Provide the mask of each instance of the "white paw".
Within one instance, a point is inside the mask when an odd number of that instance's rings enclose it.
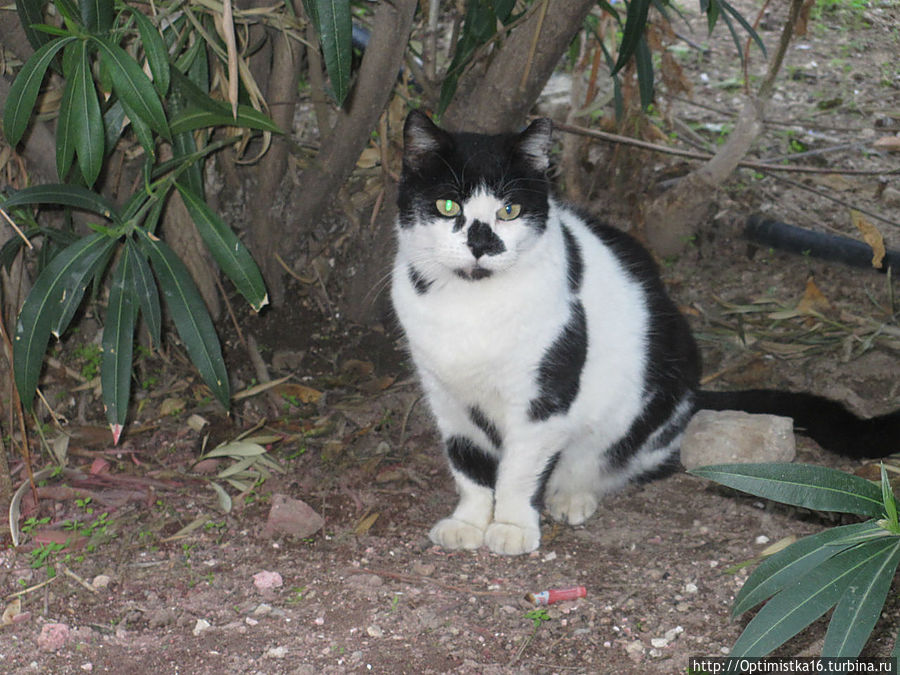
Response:
[[[429,534],[430,540],[446,549],[477,549],[484,543],[484,530],[474,525],[452,518],[445,518],[434,525]]]
[[[487,527],[485,534],[485,542],[490,550],[496,553],[508,555],[518,555],[536,550],[540,543],[540,529],[536,527],[523,527],[507,523],[495,522]]]
[[[567,522],[571,525],[578,525],[583,523],[596,511],[598,504],[598,498],[591,492],[571,493],[562,492],[546,496],[546,504],[551,516],[558,521]]]

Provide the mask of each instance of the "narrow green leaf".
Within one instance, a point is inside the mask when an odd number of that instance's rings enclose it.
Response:
[[[62,99],[71,98],[67,107],[64,102],[62,108],[69,108],[66,122],[72,129],[65,134],[72,137],[82,174],[88,187],[96,182],[103,164],[105,135],[100,108],[90,69],[87,53],[87,42],[80,42],[74,68]],[[59,148],[57,154],[59,162]]]
[[[130,7],[131,12],[136,22],[149,67],[153,77],[153,83],[160,96],[165,96],[168,91],[170,83],[170,74],[168,54],[165,42],[156,27],[149,18],[135,8]]]
[[[742,63],[744,59],[744,55],[740,37],[736,30],[728,13],[721,13],[721,17],[725,23]],[[720,0],[717,0],[718,3]]]
[[[872,558],[857,571],[848,588],[836,606],[827,630],[821,656],[826,657],[858,657],[869,637],[880,615],[900,560],[900,538],[894,536],[884,542],[880,554]]]
[[[763,56],[767,56],[765,45],[755,30],[746,20],[734,7],[724,0],[718,0],[719,3],[724,10],[735,18],[761,50]]]
[[[896,534],[900,528],[900,524],[898,524],[898,514],[896,501],[883,461],[880,466],[880,473],[882,496],[885,512],[888,521]]]
[[[316,26],[320,37],[325,63],[336,101],[339,105],[343,104],[349,89],[352,49],[351,44],[352,24],[349,0],[315,0],[317,7],[315,14],[318,20]]]
[[[232,508],[232,500],[225,490],[221,486],[214,482],[210,482],[209,484],[216,494],[220,508],[223,513],[229,513]]]
[[[47,43],[50,38],[44,33],[35,29],[34,25],[44,23],[44,15],[43,10],[48,0],[17,0],[14,4],[22,27],[31,46],[36,50],[38,50]]]
[[[121,101],[122,106],[133,131],[148,157],[153,161],[156,156],[155,140],[151,128],[142,117],[136,113],[131,108],[125,101]]]
[[[229,384],[219,342],[212,322],[198,290],[184,264],[165,243],[146,234],[143,230],[139,230],[141,237],[138,242],[149,257],[176,328],[193,363],[218,400],[227,408],[230,400]]]
[[[747,626],[733,647],[730,656],[735,657],[761,657],[768,654],[805,628],[836,604],[860,569],[882,554],[886,546],[892,546],[893,542],[889,540],[876,540],[840,552],[810,571],[799,581],[781,591],[767,603]]]
[[[873,521],[861,523],[827,529],[817,534],[801,539],[761,562],[744,584],[736,597],[732,611],[732,618],[736,617],[766,600],[787,586],[799,580],[809,571],[841,550],[834,542],[858,535],[882,536],[888,534]]]
[[[173,116],[170,122],[170,127],[172,134],[176,134],[214,126],[229,126],[261,130],[280,134],[284,132],[266,115],[246,105],[239,105],[237,119],[233,116],[229,107],[224,106],[218,111],[205,110],[198,107],[192,106]]]
[[[39,204],[46,204],[69,207],[83,210],[98,214],[119,224],[119,217],[116,207],[101,195],[81,186],[61,184],[46,184],[24,188],[15,192],[4,202],[4,206],[8,208],[15,206]]]
[[[126,250],[129,254],[131,262],[128,272],[130,276],[126,282],[132,289],[139,303],[141,312],[150,334],[152,345],[158,347],[161,342],[161,312],[158,289],[145,255],[137,246],[130,237],[126,242]]]
[[[637,49],[645,30],[649,10],[652,0],[631,0],[628,4],[625,24],[617,60],[611,75],[617,74],[627,63]]]
[[[81,302],[85,291],[92,280],[98,281],[97,276],[105,267],[108,260],[114,249],[115,239],[103,233],[107,241],[103,251],[90,266],[85,268],[82,276],[72,275],[59,300],[56,314],[50,325],[51,333],[58,338],[62,336],[66,330]]]
[[[101,373],[102,397],[107,420],[113,428],[121,428],[125,423],[130,396],[134,334],[138,305],[132,283],[134,276],[134,257],[143,257],[141,253],[126,245],[113,273],[110,285],[108,303],[102,338]]]
[[[26,61],[10,88],[4,111],[3,127],[6,138],[10,145],[14,146],[21,140],[31,116],[40,87],[48,67],[60,49],[77,38],[69,37],[48,42],[41,47]]]
[[[145,122],[155,131],[168,140],[171,137],[163,108],[158,95],[151,82],[131,56],[117,45],[108,39],[93,38],[92,42],[97,45],[102,59],[109,71],[115,93]]]
[[[254,458],[267,452],[265,448],[258,444],[241,441],[232,441],[219,446],[208,452],[203,455],[207,458],[224,457],[245,458]],[[223,477],[221,473],[219,475]]]
[[[107,33],[113,25],[114,7],[113,0],[79,0],[79,5],[80,13],[83,25],[92,33]]]
[[[117,99],[106,110],[103,114],[103,122],[105,133],[105,146],[108,150],[115,147],[124,130],[126,114],[122,105],[121,100]]]
[[[177,187],[199,233],[218,264],[239,291],[256,311],[269,302],[262,277],[255,262],[246,247],[234,233],[212,210],[201,197],[187,187],[176,182]]]
[[[73,42],[66,46],[63,52],[63,72],[67,82],[61,99],[56,128],[56,161],[57,173],[60,181],[65,182],[69,174],[75,155],[76,148],[74,112],[75,106],[74,88],[72,81],[77,61],[76,53],[84,44],[80,42]]]
[[[851,513],[879,518],[883,516],[883,507],[880,488],[862,478],[826,467],[797,464],[732,464],[697,468],[688,472],[748,493],[775,501],[815,510]]]
[[[83,295],[84,287],[91,275],[95,265],[110,249],[115,242],[102,234],[94,233],[79,240],[59,253],[40,274],[25,301],[19,315],[13,340],[15,382],[22,402],[28,412],[32,410],[34,393],[37,386],[44,354],[47,348],[53,324],[59,320],[61,302],[65,301],[67,295],[79,292]]]
[[[642,108],[646,110],[653,103],[654,95],[654,79],[653,56],[643,33],[640,37],[635,53],[635,59],[636,71],[638,79],[639,91]]]

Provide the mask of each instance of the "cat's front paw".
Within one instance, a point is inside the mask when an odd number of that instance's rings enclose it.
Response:
[[[518,555],[536,550],[540,543],[540,529],[536,527],[523,527],[509,523],[495,522],[487,527],[485,534],[485,542],[490,550],[496,553],[508,555]]]
[[[579,525],[583,523],[596,511],[598,504],[598,498],[591,492],[571,493],[560,493],[547,495],[546,504],[552,518],[558,521],[566,522],[572,525]]]
[[[484,530],[466,522],[452,518],[445,518],[434,525],[429,534],[431,541],[446,549],[476,549],[481,547],[484,541]]]

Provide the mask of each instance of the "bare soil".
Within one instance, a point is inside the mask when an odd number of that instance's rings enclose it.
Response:
[[[734,569],[783,537],[808,535],[837,522],[834,517],[762,502],[682,473],[608,497],[597,515],[578,528],[546,523],[540,551],[523,557],[441,550],[426,539],[429,526],[453,508],[453,487],[426,409],[391,322],[380,329],[355,327],[339,317],[341,277],[335,274],[327,286],[296,283],[291,307],[257,317],[240,315],[241,332],[255,336],[273,376],[289,375],[311,389],[290,388],[273,409],[263,394],[240,401],[229,419],[206,399],[190,371],[180,360],[146,361],[135,424],[120,447],[111,448],[92,392],[76,393],[86,424],[70,424],[69,463],[83,478],[49,479],[37,506],[26,494],[19,524],[35,519],[18,549],[4,535],[0,550],[0,589],[14,622],[0,627],[0,671],[7,673],[447,673],[685,673],[689,656],[725,655],[749,618],[730,619],[731,602],[753,565]],[[871,269],[856,269],[758,247],[740,238],[740,224],[757,211],[790,223],[855,236],[848,207],[784,182],[742,170],[719,196],[715,225],[696,238],[682,257],[663,262],[664,277],[699,335],[711,387],[781,386],[828,394],[869,415],[900,407],[895,281]],[[797,163],[880,171],[897,167],[897,155],[874,151],[870,142],[900,129],[900,4],[820,2],[808,33],[792,45],[757,156],[764,158],[851,144],[846,149],[802,157]],[[732,84],[740,75],[730,38],[722,26],[707,42],[704,25],[689,2],[692,39],[711,48],[705,55],[688,47],[678,53],[698,105],[680,101],[664,111],[663,129],[676,117],[712,143],[738,108],[741,93]],[[269,445],[269,455],[285,469],[234,500],[232,510],[224,514],[207,477],[189,471],[207,433],[207,448],[234,438],[262,418],[284,440]],[[894,249],[900,246],[896,176],[791,176],[791,180],[892,220],[893,226],[871,219]],[[274,494],[304,500],[324,518],[324,528],[306,538],[272,534],[265,528]],[[893,593],[865,654],[889,655],[900,623],[900,603]],[[256,378],[237,333],[222,324],[237,391]],[[537,610],[523,598],[529,592],[584,585],[587,596]],[[816,288],[829,304],[818,305],[825,317],[770,318],[777,308],[794,308]],[[784,655],[815,655],[826,627],[822,620],[781,649]],[[856,471],[861,465],[825,454],[811,442],[799,439],[799,459]],[[760,32],[772,50],[784,9],[777,7]],[[681,166],[680,160],[642,154],[655,173]],[[607,196],[608,217],[627,227],[626,209]],[[281,586],[254,582],[260,571],[280,574]],[[192,413],[211,423],[200,432],[186,424]],[[735,2],[747,17],[755,17],[758,4]],[[41,554],[60,537],[70,547]],[[763,71],[756,51],[750,73]],[[73,390],[77,382],[59,380],[58,387]]]

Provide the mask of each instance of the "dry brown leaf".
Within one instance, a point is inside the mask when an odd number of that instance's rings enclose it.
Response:
[[[889,152],[900,152],[900,136],[893,135],[895,136],[885,136],[878,139],[874,142],[873,146],[882,150],[885,150]]]
[[[374,168],[380,162],[381,156],[380,148],[374,147],[367,147],[361,154],[356,163],[357,168],[363,169]]]
[[[806,287],[803,295],[797,306],[797,311],[802,314],[820,314],[829,311],[832,307],[831,303],[824,295],[815,283],[811,276],[807,281]]]
[[[165,417],[179,412],[183,410],[185,406],[184,399],[173,397],[165,398],[160,406],[159,413],[159,417]]]
[[[368,514],[361,519],[354,528],[353,532],[357,535],[366,535],[379,517],[380,513],[376,511]]]
[[[12,625],[14,616],[21,614],[21,597],[16,597],[8,604],[0,617],[0,626]]]
[[[296,383],[284,383],[273,388],[274,392],[286,399],[294,398],[305,404],[310,403],[317,403],[321,398],[322,392],[311,387]]]
[[[873,253],[872,262],[872,266],[878,269],[882,268],[884,259],[886,252],[883,236],[877,228],[863,217],[861,213],[855,210],[851,210],[851,222],[861,233],[864,241],[872,248]]]

